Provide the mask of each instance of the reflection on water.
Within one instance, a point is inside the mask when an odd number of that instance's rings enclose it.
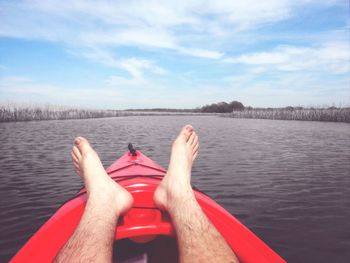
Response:
[[[286,121],[230,119],[208,116],[154,116],[150,117],[126,117],[102,119],[54,121],[15,123],[0,123],[0,262],[7,261],[50,216],[65,201],[71,197],[81,186],[80,178],[74,174],[69,155],[72,141],[76,135],[86,136],[98,152],[106,167],[127,150],[127,143],[132,142],[151,158],[163,166],[167,166],[171,143],[182,124],[191,123],[196,128],[200,137],[200,153],[193,170],[193,182],[195,186],[207,193],[232,213],[286,259],[291,262],[346,262],[350,256],[350,163],[350,124]]]

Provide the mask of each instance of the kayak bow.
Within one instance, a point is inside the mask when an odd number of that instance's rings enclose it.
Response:
[[[127,240],[142,247],[161,237],[167,237],[175,240],[174,231],[168,214],[156,208],[153,201],[153,194],[160,181],[165,174],[166,170],[139,151],[130,151],[117,160],[106,170],[110,177],[124,187],[133,195],[134,201],[133,207],[118,221],[115,236],[116,243]],[[64,204],[57,211],[31,238],[18,252],[12,259],[11,263],[24,262],[52,262],[57,254],[72,234],[77,226],[83,213],[86,201],[86,192],[84,188],[79,191],[75,197]],[[196,198],[205,214],[222,235],[242,262],[285,262],[281,257],[246,227],[217,203],[201,192],[194,190]],[[160,249],[159,253],[165,253]]]

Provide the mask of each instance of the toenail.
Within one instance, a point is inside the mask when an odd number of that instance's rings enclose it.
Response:
[[[81,140],[80,138],[76,138],[75,140],[75,144],[78,145],[80,144]]]

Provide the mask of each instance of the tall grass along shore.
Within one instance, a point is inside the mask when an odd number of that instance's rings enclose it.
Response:
[[[237,118],[271,119],[282,120],[320,121],[339,122],[343,122],[350,123],[350,108],[338,108],[334,107],[324,108],[303,108],[299,107],[271,108],[260,108],[244,107],[238,110],[233,109],[233,111],[228,113],[224,113],[199,111],[198,109],[188,110],[180,110],[178,111],[166,109],[136,110],[104,110],[73,108],[61,106],[49,105],[42,106],[34,105],[4,104],[0,104],[0,122],[24,121],[43,120],[54,120],[79,119],[116,117],[148,115],[219,115],[224,117]]]
[[[227,113],[220,115],[224,117],[239,118],[267,119],[284,120],[314,121],[342,122],[350,123],[350,108],[337,108],[333,107],[327,108],[299,108],[287,107],[285,108],[277,108],[255,109],[247,108],[241,111],[234,111],[231,113]]]
[[[78,119],[100,118],[115,117],[135,116],[154,115],[203,115],[200,113],[172,112],[155,112],[135,111],[113,110],[80,109],[61,106],[48,105],[42,106],[25,105],[9,104],[4,105],[0,105],[0,122],[28,121],[41,120],[55,120]]]
[[[9,104],[7,105],[0,105],[0,122],[22,121],[41,120],[53,120],[74,119],[97,118],[110,117],[123,116],[127,114],[121,111],[99,110],[81,109],[77,109],[60,106],[47,105],[45,106],[15,105]]]

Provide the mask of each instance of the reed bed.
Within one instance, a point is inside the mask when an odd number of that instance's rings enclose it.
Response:
[[[113,110],[101,110],[83,109],[79,109],[69,108],[61,106],[46,106],[42,107],[38,106],[29,106],[7,105],[0,105],[0,122],[22,121],[43,120],[53,120],[76,119],[98,118],[128,116],[132,114],[123,111]]]
[[[85,109],[69,108],[69,107],[50,105],[41,106],[35,105],[28,105],[8,104],[6,105],[0,105],[0,122],[30,121],[39,120],[56,120],[79,119],[102,118],[114,117],[137,116],[149,116],[158,115],[156,116],[165,115],[210,115],[208,114],[198,113],[180,112],[176,112],[138,111],[116,110],[107,110]]]
[[[350,123],[350,108],[329,108],[325,109],[321,108],[297,109],[275,108],[273,109],[246,109],[242,111],[234,111],[234,112],[222,115],[223,117],[240,118],[267,119],[284,120],[314,121],[340,122]]]

